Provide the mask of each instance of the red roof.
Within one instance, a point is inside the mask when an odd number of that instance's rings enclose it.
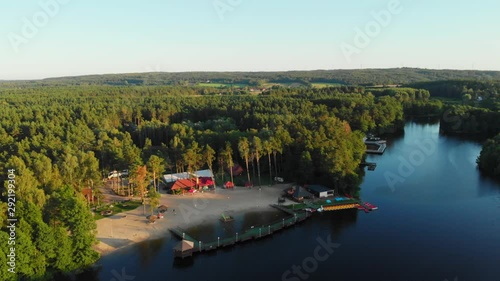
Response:
[[[214,183],[211,178],[204,177],[200,177],[199,180],[199,185],[204,186],[209,186],[214,185]]]
[[[196,186],[196,182],[191,179],[180,179],[182,180],[177,180],[172,187],[172,190],[185,189],[190,189]]]

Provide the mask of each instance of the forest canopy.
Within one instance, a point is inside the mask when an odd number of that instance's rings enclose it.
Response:
[[[402,132],[406,115],[442,115],[442,130],[451,133],[495,133],[499,132],[498,94],[496,86],[486,87],[482,82],[464,84],[455,81],[443,84],[452,89],[453,103],[444,105],[441,100],[431,99],[435,88],[422,84],[422,88],[349,86],[345,84],[402,83],[422,79],[421,74],[429,79],[464,75],[468,72],[448,72],[402,69],[381,71],[289,72],[272,76],[267,73],[230,73],[218,74],[222,82],[260,84],[272,81],[295,81],[304,87],[272,85],[256,94],[243,89],[189,86],[189,83],[215,78],[206,73],[193,73],[186,86],[185,74],[153,74],[92,76],[17,82],[1,82],[0,88],[0,167],[2,171],[15,169],[19,205],[18,264],[20,276],[27,279],[50,280],[56,272],[69,272],[91,266],[99,257],[93,249],[96,227],[92,213],[82,194],[83,188],[95,188],[109,171],[129,169],[140,182],[140,193],[144,200],[144,182],[163,173],[189,171],[207,167],[220,174],[237,163],[247,169],[248,181],[261,185],[261,176],[279,176],[298,183],[320,183],[343,192],[359,186],[363,174],[359,168],[366,148],[362,140],[366,133],[384,134]],[[479,160],[480,169],[497,173],[494,159],[498,159],[498,136],[487,144]],[[339,82],[336,86],[311,87],[308,82]],[[474,74],[483,79],[496,78],[497,72],[479,72]],[[6,275],[6,262],[2,260],[0,279],[7,280],[13,275]],[[2,240],[8,238],[6,219],[2,219]],[[7,197],[7,184],[0,188],[2,199]],[[7,209],[6,199],[1,201],[2,217]],[[456,99],[459,87],[465,99]],[[0,179],[6,183],[7,175],[2,172]],[[7,252],[2,247],[0,256],[6,257]]]

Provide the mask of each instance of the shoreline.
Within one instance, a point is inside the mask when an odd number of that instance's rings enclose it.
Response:
[[[100,242],[93,247],[102,257],[113,253],[118,250],[144,241],[158,239],[166,236],[171,228],[188,228],[198,224],[215,221],[219,219],[222,213],[242,212],[271,210],[270,204],[276,204],[283,191],[290,184],[278,184],[271,186],[263,186],[260,191],[257,186],[250,189],[243,187],[236,187],[232,189],[223,189],[219,188],[215,191],[191,194],[183,196],[179,195],[161,194],[160,205],[169,206],[162,219],[158,219],[155,224],[150,224],[146,218],[152,212],[147,204],[145,210],[141,207],[104,218],[96,221],[97,227],[96,239]]]

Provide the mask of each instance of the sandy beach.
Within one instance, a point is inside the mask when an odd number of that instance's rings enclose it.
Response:
[[[161,194],[160,205],[169,206],[163,219],[159,219],[152,225],[145,216],[152,214],[148,204],[145,211],[141,207],[130,211],[117,214],[97,221],[97,238],[99,242],[95,248],[102,255],[106,255],[116,250],[138,242],[164,237],[168,233],[168,229],[177,227],[186,228],[203,222],[219,220],[222,213],[231,214],[231,212],[238,212],[260,208],[264,211],[271,209],[270,204],[276,204],[284,189],[290,185],[286,184],[279,184],[271,187],[263,186],[260,191],[258,187],[250,189],[239,187],[232,189],[223,189],[219,188],[215,191],[191,194],[182,196],[166,194]]]

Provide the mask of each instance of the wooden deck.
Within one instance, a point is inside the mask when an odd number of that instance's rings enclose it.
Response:
[[[366,153],[371,154],[383,154],[385,151],[387,147],[387,145],[385,144],[382,144],[378,145],[378,148],[379,149],[368,149],[367,147],[366,152]],[[372,146],[377,146],[377,145],[369,145]]]

